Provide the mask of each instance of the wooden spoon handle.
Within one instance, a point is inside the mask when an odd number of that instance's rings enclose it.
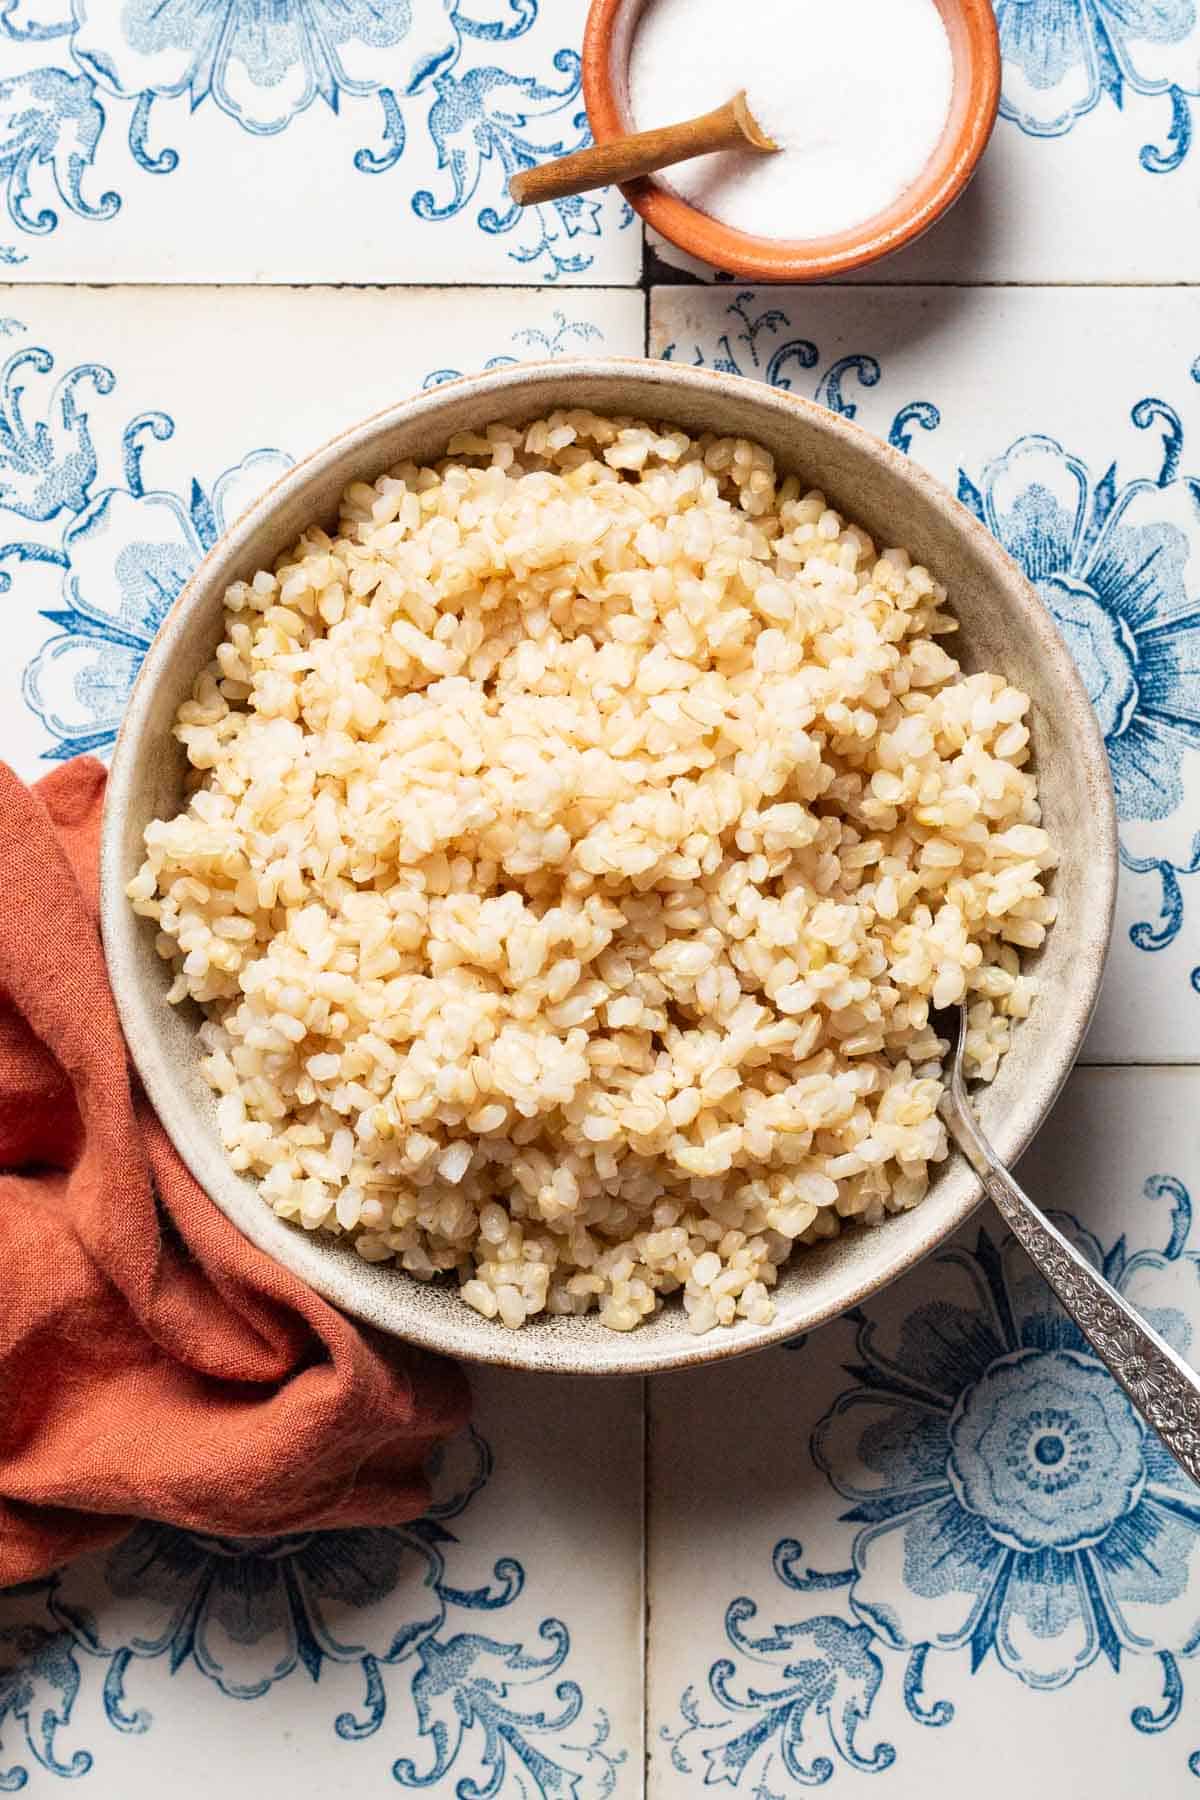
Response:
[[[622,183],[697,156],[732,147],[768,152],[778,147],[759,128],[748,110],[743,92],[729,102],[711,112],[674,125],[623,136],[515,174],[509,181],[509,194],[521,207],[545,202],[616,183]]]

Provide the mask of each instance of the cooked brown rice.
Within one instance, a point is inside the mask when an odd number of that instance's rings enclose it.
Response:
[[[304,1228],[351,1236],[360,1255],[426,1278],[453,1270],[467,1304],[504,1323],[598,1308],[603,1325],[629,1330],[679,1289],[693,1329],[772,1318],[771,1285],[792,1250],[918,1203],[946,1143],[937,1113],[941,1050],[928,1009],[966,1000],[968,1069],[989,1080],[1033,994],[1018,952],[1038,947],[1054,914],[1042,877],[1055,862],[1028,763],[1027,697],[990,672],[965,675],[937,639],[955,629],[942,588],[900,548],[883,551],[753,443],[566,411],[536,424],[456,438],[438,467],[401,466],[346,493],[335,537],[313,527],[275,566],[229,588],[223,639],[175,725],[194,772],[185,811],[146,828],[146,861],[128,891],[177,970],[169,998],[200,1002],[205,1071],[232,1166],[260,1177],[263,1201]]]

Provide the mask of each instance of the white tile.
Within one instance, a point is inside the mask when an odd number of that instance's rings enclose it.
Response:
[[[489,1448],[483,1467],[460,1444],[438,1482],[441,1499],[480,1482],[443,1530],[329,1535],[252,1550],[200,1543],[151,1527],[123,1559],[91,1558],[54,1589],[0,1598],[0,1788],[26,1770],[30,1794],[56,1793],[62,1773],[89,1774],[95,1791],[140,1800],[170,1785],[180,1796],[271,1791],[288,1778],[316,1797],[417,1787],[448,1800],[470,1783],[510,1800],[538,1792],[630,1800],[641,1793],[641,1387],[636,1383],[588,1389],[586,1409],[571,1383],[482,1371],[476,1379],[478,1427]],[[638,354],[644,339],[640,292],[247,290],[29,288],[0,294],[8,367],[0,382],[0,565],[10,576],[0,753],[31,776],[82,722],[101,738],[118,715],[157,603],[170,601],[211,525],[268,479],[280,453],[300,456],[348,421],[433,380],[491,361],[599,348]],[[82,643],[90,660],[57,665],[50,643]],[[56,733],[20,699],[23,673],[28,698],[58,708]],[[124,640],[113,624],[115,595],[128,602]],[[163,1612],[194,1601],[193,1622]]]
[[[652,1800],[683,1800],[703,1787],[787,1800],[832,1777],[831,1793],[969,1793],[985,1800],[1060,1792],[1113,1800],[1187,1793],[1200,1764],[1200,1687],[1190,1652],[1200,1625],[1200,1495],[1142,1435],[1125,1401],[986,1210],[951,1247],[853,1315],[786,1349],[651,1383],[649,1790]],[[1200,1343],[1199,1223],[1191,1202],[1200,1192],[1200,1151],[1184,1124],[1200,1103],[1200,1075],[1190,1070],[1081,1070],[1020,1170],[1031,1193],[1060,1212],[1118,1284],[1193,1361]]]
[[[178,1800],[297,1791],[316,1800],[422,1791],[439,1800],[488,1793],[500,1799],[634,1800],[642,1794],[641,1384],[612,1382],[589,1390],[586,1409],[569,1381],[487,1372],[477,1380],[477,1433],[447,1451],[430,1515],[411,1527],[230,1543],[147,1524],[115,1551],[85,1558],[37,1590],[0,1595],[0,1787],[42,1797],[59,1792],[59,1777],[85,1776],[82,1793],[150,1800],[169,1787]]]
[[[1109,972],[1085,1056],[1090,1061],[1200,1060],[1200,875],[1194,841],[1200,819],[1200,484],[1191,472],[1200,466],[1200,299],[1188,289],[735,289],[689,286],[654,290],[651,305],[651,353],[733,369],[820,400],[905,448],[985,516],[1037,582],[1066,628],[1104,723],[1118,789],[1124,867]],[[1072,508],[1051,519],[1048,481]]]
[[[888,279],[1101,282],[1196,280],[1200,273],[1200,158],[1193,144],[1200,90],[1200,24],[1189,0],[1170,0],[1152,10],[1101,0],[1094,6],[1059,6],[1051,0],[996,0],[1004,61],[1002,117],[975,182],[957,209],[920,243],[888,264]]]
[[[641,260],[640,229],[619,195],[588,196],[519,213],[505,186],[512,171],[587,141],[578,72],[586,0],[414,0],[392,5],[316,0],[301,6],[179,5],[165,8],[156,0],[13,0],[0,19],[0,178],[9,204],[0,250],[15,279],[32,281],[637,282]],[[31,20],[61,26],[55,35],[13,38]]]
[[[894,282],[919,281],[1067,283],[1179,282],[1200,279],[1200,152],[1194,151],[1170,172],[1154,173],[1141,162],[1142,147],[1162,147],[1172,115],[1170,99],[1131,97],[1130,110],[1118,112],[1107,99],[1065,135],[1045,138],[1027,134],[1012,121],[1001,119],[975,178],[954,209],[913,246],[853,279]]]
[[[11,587],[4,600],[8,652],[0,665],[0,754],[29,779],[47,770],[48,758],[109,744],[148,638],[214,531],[268,484],[282,457],[299,458],[348,423],[437,378],[482,367],[489,361],[602,350],[639,355],[643,345],[643,296],[637,291],[286,290],[111,289],[96,291],[40,288],[0,291],[5,367],[0,372],[0,575]],[[120,592],[127,610],[116,624],[115,596]]]
[[[681,276],[703,282],[730,283],[735,279],[725,272],[716,270],[662,237],[660,233],[649,227],[645,227],[645,239],[649,274],[652,282],[669,282]]]
[[[1004,54],[1002,115],[973,182],[956,208],[917,244],[863,273],[869,282],[926,281],[1053,283],[1179,282],[1200,280],[1200,61],[1200,20],[1189,0],[1170,0],[1153,8],[1097,0],[1095,5],[1060,4],[1058,0],[995,0]],[[709,280],[713,273],[652,234],[650,240],[663,263]],[[1146,29],[1140,39],[1128,28],[1140,21]]]

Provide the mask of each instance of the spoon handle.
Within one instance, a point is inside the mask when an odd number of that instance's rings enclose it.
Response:
[[[1145,1321],[1043,1213],[996,1158],[963,1095],[950,1086],[939,1107],[952,1136],[981,1179],[987,1193],[1036,1267],[1122,1388],[1145,1423],[1154,1430],[1188,1476],[1200,1483],[1200,1376]]]
[[[622,136],[514,174],[508,183],[510,196],[521,206],[543,203],[616,183],[626,182],[696,156],[734,147],[752,151],[773,151],[777,146],[759,128],[748,110],[744,92],[713,111],[673,125]]]

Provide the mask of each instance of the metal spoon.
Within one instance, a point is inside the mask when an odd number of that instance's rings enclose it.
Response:
[[[1146,1425],[1153,1429],[1186,1473],[1200,1484],[1200,1376],[1159,1336],[1029,1198],[998,1159],[979,1126],[969,1102],[963,1073],[965,1022],[961,1009],[953,1009],[957,1024],[947,1025],[955,1047],[952,1067],[939,1110],[955,1143],[980,1177],[985,1190],[1036,1267],[1122,1388]],[[951,1016],[947,1013],[938,1015],[939,1026]]]

